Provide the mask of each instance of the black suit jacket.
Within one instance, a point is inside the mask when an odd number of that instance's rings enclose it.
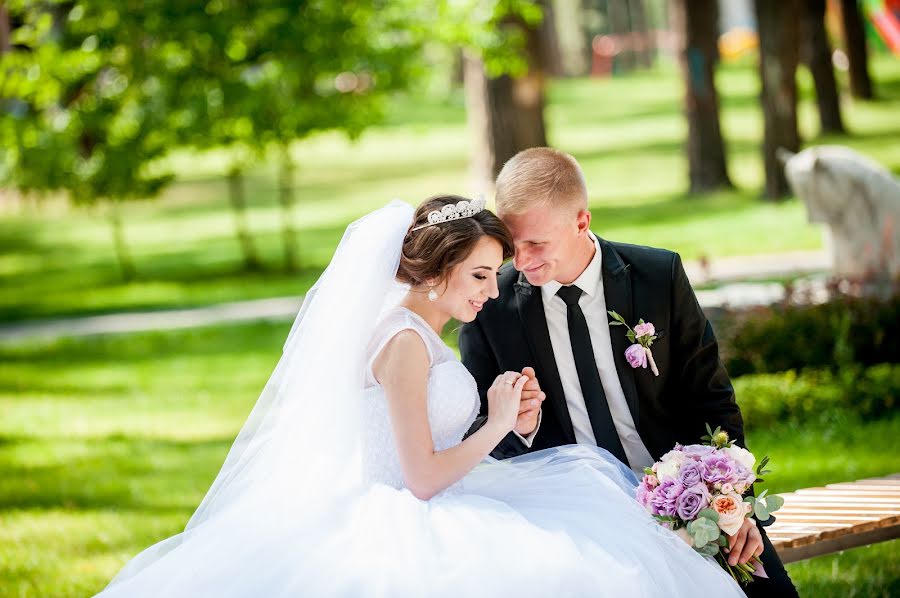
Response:
[[[657,460],[677,443],[696,444],[705,433],[705,424],[722,427],[739,444],[744,445],[743,422],[728,375],[719,356],[717,341],[688,281],[678,254],[665,250],[599,240],[602,256],[602,275],[607,310],[617,311],[632,328],[640,318],[655,325],[659,337],[651,347],[660,374],[656,378],[650,369],[631,369],[624,356],[629,343],[624,326],[610,329],[613,353],[619,378],[638,432],[652,457]],[[506,458],[532,451],[576,442],[554,355],[544,312],[540,287],[533,287],[510,263],[500,270],[499,299],[487,303],[476,319],[461,328],[459,342],[462,360],[477,382],[481,399],[481,416],[487,415],[486,392],[497,375],[505,371],[518,371],[532,365],[546,397],[540,427],[530,450],[512,433],[491,453],[496,458]]]

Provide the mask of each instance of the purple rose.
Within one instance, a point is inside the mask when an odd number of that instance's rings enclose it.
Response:
[[[701,483],[686,489],[679,495],[676,501],[676,513],[683,521],[692,521],[700,511],[710,505],[709,501],[710,495],[706,487]]]
[[[731,459],[721,454],[713,453],[701,458],[701,462],[705,467],[705,471],[703,471],[703,480],[710,484],[729,482],[734,484],[734,464]]]
[[[689,488],[701,483],[703,480],[703,470],[704,466],[701,462],[688,459],[683,463],[679,472],[679,481],[685,488]]]
[[[643,346],[639,344],[633,344],[627,348],[625,354],[627,361],[632,368],[636,368],[640,367],[645,368],[647,367],[647,357],[646,352]]]
[[[661,483],[655,491],[651,499],[651,505],[655,514],[673,516],[676,514],[676,503],[679,496],[684,491],[684,487],[677,480],[667,479]]]

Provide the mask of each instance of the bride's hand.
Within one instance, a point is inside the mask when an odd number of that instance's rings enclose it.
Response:
[[[488,423],[501,427],[504,433],[512,431],[516,425],[523,387],[529,378],[517,372],[510,371],[498,376],[487,392],[488,400]]]

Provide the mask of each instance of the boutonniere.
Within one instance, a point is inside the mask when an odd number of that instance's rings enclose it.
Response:
[[[624,326],[628,329],[626,335],[633,344],[628,347],[625,352],[626,359],[632,368],[647,368],[648,363],[655,376],[659,375],[650,347],[658,337],[654,325],[641,319],[637,325],[632,329],[618,313],[610,310],[609,314],[613,319],[608,325],[613,326]]]

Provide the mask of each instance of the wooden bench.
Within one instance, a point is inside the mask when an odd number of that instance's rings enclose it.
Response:
[[[900,473],[881,478],[864,479],[854,482],[830,484],[824,487],[803,489],[781,495],[785,500],[784,506],[775,513],[776,521],[765,530],[784,563],[789,563],[843,550],[893,539],[900,537]]]

